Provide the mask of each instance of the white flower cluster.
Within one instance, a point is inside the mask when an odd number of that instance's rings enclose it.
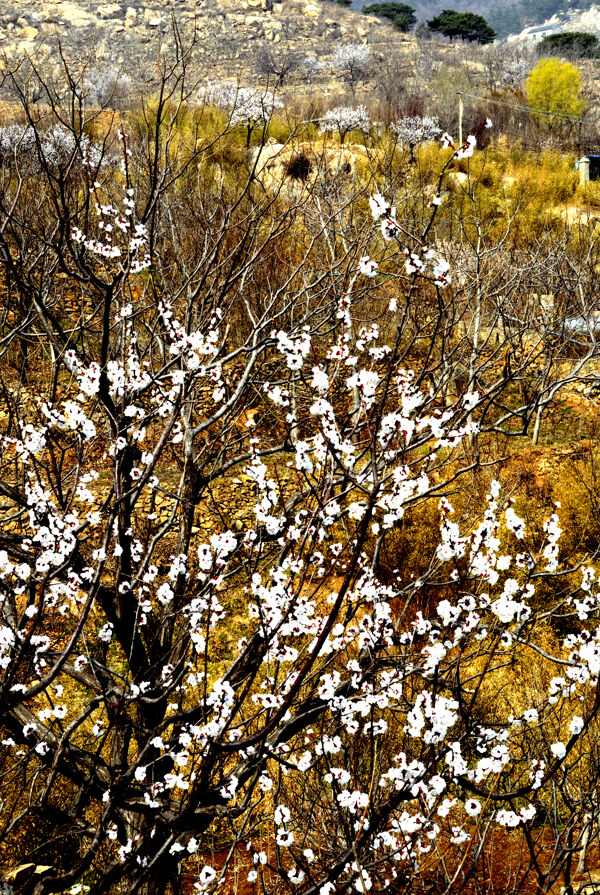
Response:
[[[359,106],[355,108],[351,107],[336,107],[327,111],[320,121],[320,129],[322,133],[333,133],[338,132],[343,135],[353,130],[358,130],[366,134],[370,129],[371,125],[371,119],[365,106]]]
[[[450,264],[434,247],[423,245],[414,250],[404,249],[406,259],[405,268],[408,275],[430,276],[435,285],[440,288],[445,288],[452,282],[449,274]],[[401,231],[396,218],[396,209],[380,194],[375,194],[370,197],[369,202],[374,221],[381,221],[380,227],[384,240],[389,241],[400,237]],[[375,276],[379,267],[366,256],[360,261],[359,271],[368,276]],[[395,309],[395,304],[390,309]]]
[[[201,101],[214,104],[229,111],[230,115],[230,125],[235,126],[239,124],[256,125],[270,121],[275,110],[283,107],[283,103],[273,92],[240,86],[234,83],[209,82],[199,90],[199,97]]]
[[[420,143],[434,140],[440,135],[441,131],[437,117],[425,116],[407,116],[393,123],[390,128],[392,132],[396,134],[400,142],[409,147],[414,147]]]
[[[72,228],[71,235],[73,242],[83,245],[88,251],[107,259],[125,258],[130,273],[138,273],[150,266],[150,256],[146,249],[148,233],[144,224],[132,222],[135,211],[134,191],[131,187],[126,188],[122,203],[124,208],[120,209],[109,203],[102,203],[99,198],[100,184],[96,183],[93,187],[95,191],[98,237],[90,237],[76,226]]]
[[[0,127],[0,162],[6,165],[16,164],[21,168],[33,173],[39,173],[44,164],[54,171],[65,167],[73,161],[95,169],[100,164],[103,153],[101,147],[91,142],[85,133],[78,136],[61,124],[55,123],[46,131],[40,132],[31,125],[13,124]]]
[[[362,77],[367,73],[371,59],[371,51],[368,45],[351,43],[336,47],[331,58],[331,66],[333,70],[342,73],[347,73],[356,78]]]

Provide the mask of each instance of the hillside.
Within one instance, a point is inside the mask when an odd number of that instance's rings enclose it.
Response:
[[[240,77],[246,80],[256,69],[257,56],[273,49],[280,55],[288,50],[300,57],[312,54],[325,64],[339,43],[366,43],[387,53],[393,46],[396,52],[411,39],[394,32],[390,26],[377,19],[318,0],[290,0],[272,4],[272,11],[267,10],[265,0],[205,0],[195,3],[190,0],[155,0],[148,6],[140,0],[97,4],[89,0],[44,0],[26,0],[22,4],[8,3],[0,15],[0,50],[10,62],[26,54],[55,59],[59,40],[66,56],[82,64],[109,63],[127,72],[142,71],[155,60],[158,49],[174,44],[174,21],[183,39],[189,43],[195,31],[197,39],[196,59],[201,74],[210,71],[211,77]],[[155,66],[148,73],[155,74]]]
[[[340,42],[367,43],[384,58],[393,46],[395,53],[404,52],[410,39],[396,32],[388,24],[359,12],[367,0],[354,0],[352,10],[321,0],[220,0],[125,0],[98,4],[88,0],[29,0],[19,4],[9,0],[0,11],[0,50],[9,61],[32,55],[55,58],[59,40],[66,54],[83,64],[88,56],[93,64],[100,62],[138,70],[155,59],[158,46],[167,46],[173,42],[173,20],[188,41],[196,28],[198,43],[197,58],[202,66],[208,65],[213,76],[249,75],[255,69],[257,56],[275,45],[278,53],[285,47],[295,54],[314,55],[325,64]],[[545,23],[573,30],[600,31],[600,6],[590,0],[522,0],[509,4],[495,0],[414,0],[418,19],[423,22],[444,8],[468,9],[484,16],[502,37],[515,36],[527,28]]]

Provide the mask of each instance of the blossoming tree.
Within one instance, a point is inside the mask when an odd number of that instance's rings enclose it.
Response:
[[[393,123],[390,129],[396,134],[400,143],[409,148],[411,160],[414,159],[414,148],[421,143],[436,139],[441,132],[438,119],[430,116],[416,116],[406,116]]]
[[[358,106],[357,108],[349,107],[338,107],[328,110],[321,120],[320,125],[321,132],[326,133],[338,133],[340,138],[340,143],[343,144],[346,137],[349,133],[356,130],[367,134],[371,126],[371,119],[365,106]]]
[[[345,79],[354,95],[359,82],[364,80],[368,74],[371,63],[371,51],[368,45],[348,43],[338,46],[333,53],[331,59],[331,68]]]
[[[159,152],[119,131],[122,165],[112,168],[73,141],[70,157],[56,171],[37,147],[42,176],[10,171],[0,194],[0,254],[5,283],[20,297],[3,348],[27,336],[49,374],[38,394],[6,389],[0,460],[3,524],[0,536],[0,712],[4,751],[0,843],[42,817],[70,850],[22,883],[33,892],[179,892],[184,878],[196,893],[212,893],[227,885],[243,850],[247,880],[267,891],[409,890],[436,877],[448,891],[476,875],[493,830],[516,830],[541,890],[548,890],[581,842],[589,788],[598,778],[590,748],[597,723],[600,652],[594,567],[561,568],[559,516],[550,511],[541,540],[534,539],[497,482],[491,480],[475,519],[457,521],[448,496],[458,480],[472,480],[480,463],[468,439],[512,418],[508,376],[482,376],[475,389],[451,392],[427,375],[438,366],[406,324],[412,307],[424,298],[446,318],[454,271],[430,235],[441,205],[432,203],[424,230],[412,229],[383,194],[353,198],[361,234],[349,245],[341,208],[329,217],[316,194],[291,211],[256,190],[251,178],[229,195],[210,178],[202,195],[180,187],[198,157],[168,153],[178,120],[171,104],[178,79],[154,110]],[[421,567],[381,574],[381,553],[418,507],[434,505],[439,516],[439,538]],[[535,661],[544,667],[541,686],[499,690],[502,668],[518,663],[524,677]],[[249,503],[240,520],[212,490],[235,477]],[[544,828],[555,816],[552,860],[539,863]],[[549,649],[547,628],[558,617],[573,630]],[[208,836],[218,827],[227,831],[227,848],[213,859]],[[175,209],[190,216],[194,239],[180,238]],[[214,511],[208,528],[198,517],[211,504]],[[369,307],[380,319],[356,323]]]

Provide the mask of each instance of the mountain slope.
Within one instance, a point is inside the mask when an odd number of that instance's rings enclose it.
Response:
[[[313,56],[326,65],[336,48],[345,43],[367,43],[373,48],[397,52],[415,39],[397,33],[384,21],[319,0],[198,0],[125,0],[98,4],[94,0],[4,0],[0,14],[0,52],[11,62],[29,55],[56,61],[58,41],[69,59],[80,65],[111,65],[130,75],[136,71],[138,80],[157,75],[155,62],[159,48],[174,46],[174,21],[185,44],[196,34],[197,44],[194,56],[200,74],[213,78],[240,78],[245,82],[257,76],[257,59],[266,54],[279,55],[292,52],[299,58]]]

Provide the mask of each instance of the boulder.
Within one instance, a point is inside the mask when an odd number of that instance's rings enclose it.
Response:
[[[19,36],[23,39],[29,41],[35,40],[38,36],[39,32],[37,28],[28,25],[28,26],[23,27]]]
[[[119,4],[113,3],[114,4],[101,5],[96,8],[96,10],[98,17],[105,20],[120,17],[121,13],[121,8]]]
[[[452,187],[457,188],[464,187],[467,183],[470,177],[466,173],[458,171],[451,171],[446,174],[447,181]]]

